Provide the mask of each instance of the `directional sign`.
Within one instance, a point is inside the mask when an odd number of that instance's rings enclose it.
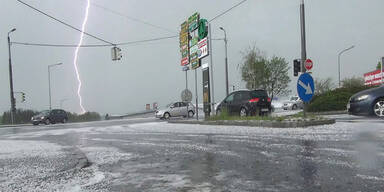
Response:
[[[312,69],[313,65],[313,63],[311,59],[307,59],[305,62],[305,67],[308,71]]]
[[[312,98],[314,94],[315,89],[314,85],[314,81],[311,75],[307,73],[304,73],[299,77],[297,85],[297,91],[299,96],[301,100],[305,102],[309,102]]]

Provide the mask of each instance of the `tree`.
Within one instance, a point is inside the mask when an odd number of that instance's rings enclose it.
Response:
[[[243,60],[241,64],[241,68],[242,80],[246,82],[246,87],[249,89],[263,89],[267,91],[272,98],[277,95],[282,95],[287,94],[291,91],[287,88],[290,81],[288,74],[289,69],[288,64],[285,59],[275,56],[269,60],[260,50],[255,47],[247,49],[243,54]]]
[[[315,94],[318,95],[323,94],[333,89],[334,88],[334,84],[332,83],[332,79],[330,78],[323,79],[317,80],[320,78],[315,78]]]
[[[342,87],[345,88],[352,88],[363,87],[364,85],[364,79],[360,77],[350,77],[352,78],[347,78],[343,80],[342,81]]]
[[[381,68],[381,62],[379,61],[377,65],[376,69],[380,70]]]

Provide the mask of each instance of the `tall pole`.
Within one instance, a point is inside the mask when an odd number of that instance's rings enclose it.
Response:
[[[341,63],[340,65],[341,61],[341,55],[346,52],[354,48],[355,47],[354,45],[350,47],[345,49],[340,52],[339,51],[338,58],[338,79],[339,89],[341,86],[341,72],[340,67],[341,69]]]
[[[51,104],[51,87],[50,78],[51,80],[50,75],[50,66],[48,66],[48,77],[49,91],[49,110],[51,110],[52,109]]]
[[[197,83],[197,71],[195,68],[195,92],[196,106],[196,119],[199,120],[198,113],[199,115],[198,110],[199,110],[198,105],[198,98]]]
[[[384,84],[384,75],[383,71],[384,67],[383,69],[384,61],[384,57],[382,57],[381,68],[382,84],[383,86]]]
[[[227,43],[227,39],[226,30],[222,27],[219,28],[224,31],[224,35],[225,49],[225,70],[226,76],[225,74],[226,80],[226,96],[230,95],[229,94],[229,87],[228,72],[228,58]]]
[[[215,107],[214,87],[213,69],[213,61],[212,42],[212,38],[211,23],[208,23],[209,41],[209,47],[210,61],[210,65],[211,73],[210,71],[211,85],[211,107],[212,115],[214,115],[216,114]]]
[[[305,21],[305,9],[304,0],[301,1],[300,10],[301,28],[301,72],[305,73],[306,71],[305,67],[304,66],[304,62],[305,62],[307,58],[306,47],[306,38]],[[304,103],[304,107],[303,112],[304,117],[306,117],[306,103]]]
[[[9,60],[9,71],[10,89],[10,95],[11,107],[10,114],[11,120],[11,124],[14,124],[14,117],[16,113],[16,105],[14,96],[13,83],[13,73],[12,69],[11,52],[11,48],[10,33],[14,32],[17,29],[13,28],[12,30],[8,32],[8,37],[7,35],[8,42]]]
[[[49,110],[53,109],[52,108],[51,103],[52,103],[51,96],[51,78],[50,71],[51,67],[57,66],[62,64],[63,63],[60,63],[56,64],[48,65],[48,76],[49,92]]]
[[[306,70],[304,66],[304,63],[307,58],[306,45],[306,37],[305,20],[305,9],[304,0],[302,0],[301,3],[300,9],[301,27],[301,70],[302,72],[306,72]]]

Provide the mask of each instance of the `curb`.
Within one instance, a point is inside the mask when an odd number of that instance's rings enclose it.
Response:
[[[209,125],[218,125],[239,126],[261,127],[274,128],[302,128],[306,127],[324,125],[328,125],[336,123],[335,119],[326,119],[322,120],[300,121],[268,121],[246,120],[236,120],[232,121],[228,120],[210,121],[195,121],[175,120],[171,120],[167,122],[169,123],[180,124],[188,124]]]
[[[335,115],[344,114],[348,114],[348,112],[346,111],[330,111],[326,112],[314,112],[309,114],[320,115]]]

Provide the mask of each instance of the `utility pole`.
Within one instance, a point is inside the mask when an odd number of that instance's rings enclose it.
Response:
[[[225,49],[225,69],[226,77],[225,75],[226,79],[226,96],[230,95],[229,94],[229,87],[228,72],[228,58],[227,43],[227,39],[226,30],[222,27],[219,28],[223,31],[224,31],[224,35]]]
[[[212,37],[211,24],[209,21],[208,25],[208,29],[209,35],[208,33],[209,39],[209,47],[210,61],[210,65],[211,73],[210,71],[211,91],[211,107],[212,115],[214,115],[216,114],[215,105],[214,88],[213,68],[213,61],[212,42]]]
[[[304,0],[301,0],[300,10],[301,28],[301,72],[304,73],[306,72],[306,67],[305,69],[304,62],[305,62],[307,58],[306,47],[306,38],[305,21],[305,9]],[[307,105],[308,104],[304,103],[304,107],[303,112],[304,117],[306,117],[306,109]]]
[[[11,52],[11,48],[10,33],[11,33],[17,30],[15,29],[17,28],[13,28],[12,30],[8,32],[8,36],[7,37],[8,42],[9,60],[9,70],[10,88],[10,95],[11,107],[10,114],[11,120],[11,124],[14,124],[14,118],[16,114],[16,106],[13,89],[13,74],[12,69]]]
[[[60,63],[56,64],[48,65],[48,77],[49,91],[49,110],[53,109],[52,108],[51,103],[51,82],[50,82],[51,80],[50,75],[51,77],[50,72],[50,68],[56,66],[60,65],[63,63]]]

